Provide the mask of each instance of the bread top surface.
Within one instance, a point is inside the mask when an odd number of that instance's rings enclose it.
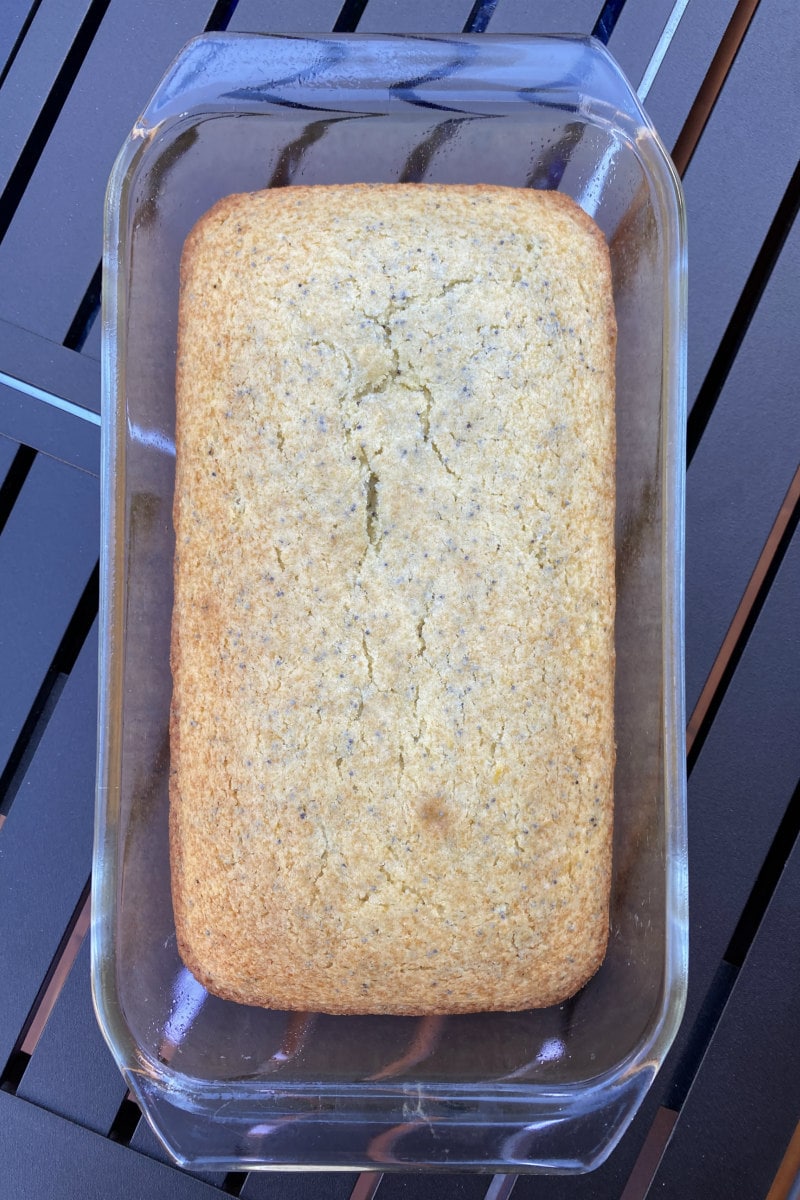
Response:
[[[171,751],[171,847],[176,928],[183,960],[210,990],[241,1002],[301,1010],[420,1013],[516,1009],[553,1004],[575,992],[600,964],[607,940],[613,771],[614,469],[614,319],[607,248],[593,221],[560,194],[482,186],[352,185],[283,189],[225,198],[196,224],[183,253],[177,385],[176,544]]]

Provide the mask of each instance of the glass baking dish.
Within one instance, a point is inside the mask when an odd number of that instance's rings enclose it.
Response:
[[[688,965],[682,625],[686,266],[681,186],[655,132],[611,56],[592,39],[540,37],[279,37],[208,34],[191,41],[171,67],[119,155],[109,184],[105,218],[103,329],[103,547],[101,601],[100,727],[92,937],[94,1001],[108,1044],[158,1136],[179,1162],[215,1169],[273,1167],[482,1169],[575,1172],[594,1168],[607,1156],[631,1120],[672,1042],[683,1008]],[[610,944],[602,969],[572,1001],[547,1010],[440,1018],[336,1017],[263,1011],[210,997],[183,967],[177,953],[169,886],[168,807],[174,389],[179,257],[185,236],[199,216],[226,193],[292,184],[424,180],[560,189],[572,195],[597,221],[610,244],[618,325],[616,719],[615,831]]]

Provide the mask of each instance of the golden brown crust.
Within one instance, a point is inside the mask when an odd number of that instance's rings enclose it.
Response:
[[[210,991],[241,1003],[330,1012],[448,1013],[547,1006],[574,994],[602,962],[608,931],[613,769],[614,463],[614,316],[607,248],[598,228],[571,200],[559,194],[484,186],[352,185],[227,196],[203,217],[188,237],[182,261],[177,392],[170,843],[178,946],[185,963]]]

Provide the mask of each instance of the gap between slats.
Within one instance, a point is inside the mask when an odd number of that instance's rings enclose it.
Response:
[[[238,4],[238,0],[217,0],[214,8],[206,24],[205,29],[206,32],[225,30],[230,22],[234,14]]]
[[[480,33],[485,32],[497,6],[498,0],[476,0],[463,28],[464,33]]]
[[[672,1132],[685,1095],[719,1019],[734,982],[800,827],[800,794],[796,793],[780,826],[699,1017],[667,1104],[659,1109],[624,1190],[622,1200],[640,1200],[646,1195]],[[693,765],[771,586],[797,523],[799,472],[781,509],[690,723],[688,737],[689,765]],[[692,413],[698,415],[689,427],[688,462],[695,451],[798,210],[800,171],[798,167],[773,221]],[[758,0],[741,0],[728,25],[672,154],[681,174],[685,173],[758,5]],[[376,1194],[381,1176],[361,1176],[350,1200],[370,1200]],[[486,1199],[497,1200],[510,1194],[517,1176],[495,1175]],[[602,37],[604,21],[616,20],[623,5],[605,4],[593,33],[607,41],[613,22]],[[483,6],[477,0],[470,21]]]
[[[36,452],[33,448],[20,444],[0,489],[0,535],[5,526],[30,470],[36,457]]]
[[[800,164],[798,164],[787,187],[746,282],[688,418],[687,427],[687,466],[691,464],[747,331],[800,208]]]
[[[368,0],[345,0],[338,17],[333,26],[333,33],[346,33],[355,31],[366,7]]]
[[[800,784],[787,807],[692,1030],[682,1061],[678,1064],[667,1099],[668,1111],[679,1110],[685,1099],[785,865],[800,832]],[[800,466],[792,480],[687,726],[687,769],[691,774],[800,520]],[[693,458],[800,207],[800,169],[798,165],[777,210],[690,415],[687,428],[687,466]],[[760,0],[740,0],[673,150],[673,159],[681,174],[686,171]],[[634,1194],[644,1196],[661,1158],[660,1153],[644,1189]],[[669,1134],[660,1140],[662,1153]]]
[[[30,763],[45,731],[58,699],[98,612],[99,586],[99,563],[96,563],[71,618],[0,778],[0,830],[7,816]]]
[[[91,899],[90,880],[85,887],[73,918],[72,926],[67,927],[65,941],[57,954],[43,992],[35,1005],[20,1047],[21,1051],[29,1057],[33,1054],[46,1024],[60,993],[75,962],[89,928],[91,913]]]
[[[800,1193],[800,1122],[796,1127],[766,1198],[766,1200],[796,1200]]]
[[[380,1199],[380,1186],[383,1179],[383,1173],[376,1171],[367,1171],[360,1174],[350,1195],[350,1200],[373,1200],[376,1196]],[[498,1173],[492,1176],[484,1196],[484,1200],[507,1200],[511,1197],[519,1177],[517,1173]]]
[[[643,1200],[659,1165],[682,1106],[718,1024],[749,949],[754,940],[786,862],[800,834],[800,784],[789,803],[689,1035],[684,1052],[675,1067],[663,1107],[658,1110],[620,1200]],[[702,693],[689,722],[687,732],[687,768],[691,771],[717,712],[796,529],[800,515],[800,471],[799,467],[786,495]]]
[[[695,400],[687,423],[687,466],[691,463],[742,341],[765,288],[797,211],[800,177],[799,168],[794,175],[773,220],[710,368]],[[672,159],[681,177],[685,175],[761,0],[739,0],[719,44],[672,151]]]
[[[101,302],[102,274],[102,263],[99,263],[86,290],[64,339],[63,344],[66,348],[79,352],[82,350],[100,312]]]
[[[114,1116],[107,1135],[110,1140],[125,1146],[130,1145],[144,1116],[135,1095],[129,1089],[121,1102]],[[226,1174],[219,1189],[224,1194],[239,1197],[248,1177],[248,1171],[231,1171]]]
[[[102,265],[98,264],[63,342],[65,347],[81,352],[100,312],[101,303]],[[486,31],[499,0],[476,0],[463,28],[464,33],[481,33]],[[626,0],[606,0],[593,30],[593,35],[603,42],[607,43]],[[338,33],[356,31],[367,4],[367,0],[345,0],[333,28],[333,32]],[[219,30],[227,28],[239,0],[219,0],[205,30]]]
[[[665,1107],[660,1107],[657,1111],[621,1196],[619,1200],[643,1200],[658,1168],[678,1117],[678,1111]]]
[[[695,764],[768,593],[800,520],[800,465],[788,489],[749,581],[735,613],[687,726],[687,765],[690,774]]]
[[[721,40],[672,152],[672,157],[679,174],[684,175],[715,105],[757,8],[760,0],[739,0]]]
[[[697,1015],[680,1060],[676,1065],[664,1103],[657,1111],[621,1196],[620,1200],[645,1200],[670,1139],[681,1110],[723,1013],[749,949],[755,938],[785,864],[800,835],[800,784],[798,784],[771,845],[747,902]],[[800,1169],[800,1125],[786,1156],[767,1200],[788,1200],[787,1177],[790,1183]]]
[[[243,1187],[248,1177],[248,1173],[235,1171],[228,1173],[225,1177],[221,1186],[221,1190],[225,1194],[238,1197],[241,1193]]]
[[[8,1092],[15,1093],[60,993],[74,964],[89,928],[90,920],[90,879],[84,886],[79,900],[66,927],[60,943],[21,1031],[17,1043],[0,1075],[0,1088]]]
[[[52,131],[68,94],[78,74],[87,52],[107,10],[110,0],[94,0],[81,24],[13,170],[0,199],[0,241],[5,236],[31,177]]]
[[[592,35],[604,44],[608,43],[627,0],[606,0],[592,31]]]
[[[19,31],[16,41],[12,47],[2,71],[0,71],[0,87],[1,89],[5,81],[28,32],[39,8],[43,0],[32,0],[30,9]]]
[[[112,1122],[107,1136],[113,1141],[123,1145],[129,1145],[132,1138],[142,1117],[141,1110],[132,1093],[128,1091],[121,1102]]]
[[[658,1110],[624,1191],[621,1200],[643,1200],[654,1177],[688,1091],[697,1072],[788,857],[800,833],[800,784],[792,797],[692,1029],[685,1052],[676,1067],[665,1105]],[[800,471],[798,467],[687,727],[687,770],[691,772],[796,529],[800,512]],[[800,170],[798,166],[780,204],[691,413],[687,429],[687,466],[692,460],[800,206]],[[739,1],[672,153],[681,176],[686,171],[758,5],[758,0]]]
[[[91,331],[100,314],[102,294],[102,261],[96,268],[63,341],[64,347],[78,352],[82,350]],[[239,0],[218,0],[204,28],[204,32],[221,31],[226,29],[234,14]],[[0,241],[6,229],[0,220]],[[106,6],[110,0],[105,0]]]
[[[663,1106],[658,1109],[620,1200],[642,1200],[647,1195],[689,1090],[762,919],[788,857],[800,833],[800,784],[787,808],[697,1018]],[[800,509],[800,467],[784,500],[687,728],[687,770],[694,765],[798,524]],[[687,466],[691,461],[800,207],[800,170],[798,166],[777,211],[690,416],[687,431]],[[672,157],[681,175],[686,171],[760,0],[740,0],[725,32],[674,148]]]
[[[679,1112],[686,1098],[719,1022],[750,948],[753,943],[786,863],[800,836],[800,781],[798,783],[770,846],[756,880],[690,1032],[681,1060],[676,1064],[665,1100],[667,1108]]]

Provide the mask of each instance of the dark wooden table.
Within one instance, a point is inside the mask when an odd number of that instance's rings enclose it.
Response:
[[[795,534],[800,508],[800,220],[800,10],[793,0],[344,0],[3,0],[0,18],[0,1163],[1,1197],[200,1197],[219,1192],[256,1198],[436,1197],[637,1198],[654,1196],[783,1200],[800,1195],[800,540]],[[638,89],[684,179],[691,237],[687,526],[687,674],[691,935],[690,997],[679,1037],[637,1119],[605,1166],[583,1178],[446,1175],[193,1175],[170,1166],[131,1099],[96,1027],[90,999],[87,931],[95,773],[100,410],[99,318],[102,193],[116,152],[174,53],[195,32],[224,28],[253,31],[509,32],[592,31],[609,45]]]

